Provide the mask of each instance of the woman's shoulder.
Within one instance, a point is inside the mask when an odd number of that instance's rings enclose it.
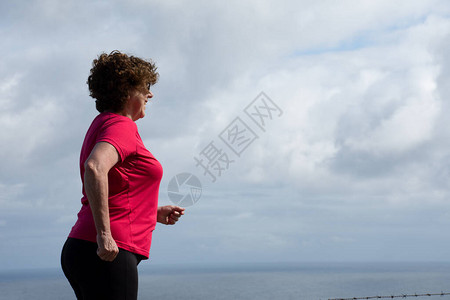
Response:
[[[98,115],[94,121],[94,123],[98,123],[101,127],[110,127],[112,126],[117,127],[121,127],[125,129],[133,130],[137,130],[137,128],[136,123],[129,118],[115,113],[107,112],[103,112]]]

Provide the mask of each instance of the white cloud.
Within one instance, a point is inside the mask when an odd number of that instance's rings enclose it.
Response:
[[[27,207],[29,204],[25,201],[17,201],[20,196],[24,193],[24,189],[26,188],[26,184],[25,183],[13,184],[6,184],[0,183],[0,203],[5,210],[12,207],[14,208]]]
[[[79,206],[80,192],[77,159],[84,133],[96,113],[85,84],[92,59],[101,52],[117,49],[155,60],[162,75],[149,116],[138,124],[145,143],[163,163],[165,174],[160,197],[166,200],[165,185],[176,172],[196,171],[205,186],[204,197],[191,209],[196,218],[189,221],[199,248],[199,257],[204,257],[212,238],[215,245],[226,245],[242,254],[259,245],[289,254],[288,259],[303,245],[310,245],[302,253],[308,258],[320,259],[330,253],[317,251],[320,247],[354,241],[370,243],[363,234],[387,230],[382,222],[365,223],[358,215],[372,216],[366,205],[381,215],[390,210],[400,213],[404,208],[412,206],[418,211],[425,207],[445,215],[449,208],[446,202],[450,177],[448,120],[449,74],[448,43],[450,6],[447,1],[242,1],[215,2],[201,1],[127,1],[47,1],[0,3],[2,43],[0,69],[0,139],[2,143],[0,154],[5,171],[0,176],[1,203],[22,203],[46,213],[66,207],[69,211],[53,217],[52,222],[67,225]],[[262,90],[282,108],[283,116],[271,122],[270,126],[217,183],[211,184],[194,165],[193,157],[225,128]],[[389,220],[400,228],[410,227],[411,219]],[[348,235],[341,232],[355,226],[362,228],[359,235]],[[14,230],[7,217],[0,215],[7,222],[1,226],[1,231]],[[289,221],[276,218],[287,213]],[[261,251],[255,258],[267,259]]]

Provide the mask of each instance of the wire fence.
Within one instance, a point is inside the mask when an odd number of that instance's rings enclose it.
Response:
[[[450,295],[450,293],[446,293],[443,292],[439,293],[434,293],[414,294],[404,294],[400,295],[380,296],[375,296],[361,297],[341,298],[337,298],[327,299],[330,300],[351,300],[370,299],[387,299],[400,298],[419,297],[437,296],[441,296]]]

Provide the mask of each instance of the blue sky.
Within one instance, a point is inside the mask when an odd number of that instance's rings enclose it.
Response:
[[[138,126],[145,144],[162,163],[164,172],[160,193],[160,205],[170,204],[166,187],[173,176],[182,172],[194,173],[203,184],[202,198],[188,209],[182,220],[174,227],[158,226],[154,234],[150,264],[261,261],[448,261],[450,213],[449,120],[449,61],[450,4],[446,1],[231,1],[225,3],[212,1],[48,1],[3,1],[0,5],[0,35],[2,39],[0,67],[0,131],[2,170],[0,176],[0,270],[59,266],[60,250],[80,208],[81,189],[78,166],[79,152],[84,135],[97,111],[85,85],[92,60],[100,53],[117,50],[154,60],[159,68],[160,81],[153,89],[155,96]],[[240,157],[229,155],[236,161],[213,184],[195,164],[194,158],[212,141],[223,147],[218,136],[237,117],[245,118],[244,108],[263,91],[284,113],[273,120]]]

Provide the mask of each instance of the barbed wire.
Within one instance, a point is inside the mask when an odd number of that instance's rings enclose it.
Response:
[[[446,293],[442,292],[441,293],[437,293],[411,294],[394,295],[388,296],[375,296],[361,297],[341,298],[337,298],[327,299],[330,300],[353,300],[372,299],[387,299],[400,298],[417,297],[436,296],[441,296],[450,295],[450,293]]]

